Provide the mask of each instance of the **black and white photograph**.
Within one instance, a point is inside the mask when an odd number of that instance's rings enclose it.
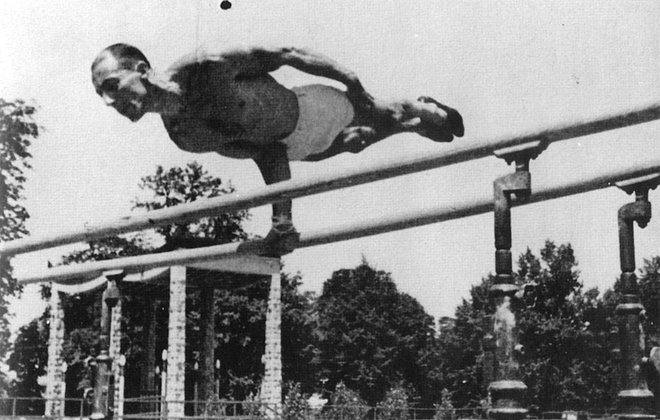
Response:
[[[660,78],[660,2],[653,0],[586,1],[384,0],[141,0],[89,1],[4,0],[0,16],[0,419],[134,420],[271,419],[296,420],[524,420],[650,420],[660,417]]]

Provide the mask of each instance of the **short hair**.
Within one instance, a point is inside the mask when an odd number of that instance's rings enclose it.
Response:
[[[135,62],[138,61],[144,61],[150,68],[151,66],[145,55],[137,48],[131,45],[123,43],[117,43],[107,47],[98,54],[92,65],[92,70],[101,60],[104,52],[108,52],[118,61],[120,68],[127,69],[132,69]]]

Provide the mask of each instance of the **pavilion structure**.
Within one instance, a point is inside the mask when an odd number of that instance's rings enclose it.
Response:
[[[63,295],[74,295],[106,289],[102,298],[101,347],[106,343],[106,349],[101,348],[95,364],[108,366],[94,370],[109,375],[114,379],[101,382],[95,389],[95,400],[93,417],[106,417],[108,414],[95,411],[111,411],[117,419],[124,414],[123,374],[125,359],[121,354],[122,291],[141,284],[141,292],[160,289],[160,299],[165,298],[169,301],[167,351],[163,353],[167,367],[166,379],[163,385],[161,411],[171,418],[184,417],[186,348],[186,289],[200,288],[200,300],[203,305],[210,300],[210,310],[202,310],[201,329],[210,332],[200,350],[200,371],[213,375],[215,340],[213,329],[213,288],[222,288],[222,279],[228,275],[254,275],[270,277],[264,356],[264,373],[260,394],[260,402],[274,414],[280,412],[282,387],[281,338],[281,312],[280,259],[249,255],[238,255],[210,261],[141,270],[115,270],[106,272],[99,276],[70,278],[63,282],[51,282],[51,292],[49,300],[50,328],[48,355],[45,417],[60,418],[64,416],[65,376],[66,364],[62,356],[66,322],[62,303]],[[142,368],[146,379],[142,390],[147,394],[156,395],[156,381],[155,368],[157,364],[155,331],[156,323],[155,312],[159,297],[154,292],[154,305],[148,309],[144,322],[146,338],[146,360]],[[209,398],[212,392],[207,391],[203,396]],[[217,279],[216,285],[207,279]]]

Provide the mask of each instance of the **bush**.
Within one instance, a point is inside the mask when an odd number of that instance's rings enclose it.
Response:
[[[435,405],[436,412],[435,413],[434,420],[451,420],[455,419],[455,410],[451,400],[451,393],[447,389],[443,389],[441,395],[441,403]]]
[[[242,404],[243,413],[251,419],[260,419],[264,418],[263,415],[259,395],[255,395],[251,393],[246,396]]]
[[[408,395],[404,388],[400,387],[391,388],[387,393],[384,401],[378,404],[377,409],[377,418],[380,420],[407,420],[409,416]]]
[[[306,420],[309,407],[307,400],[300,390],[300,383],[291,383],[287,385],[289,389],[285,397],[283,409],[283,420]]]
[[[334,392],[331,397],[331,406],[324,417],[326,420],[345,420],[349,419],[354,420],[365,418],[369,410],[369,408],[358,394],[358,393],[348,388],[341,382],[336,387]]]

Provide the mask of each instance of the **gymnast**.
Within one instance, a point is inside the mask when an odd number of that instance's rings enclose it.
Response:
[[[120,43],[106,47],[92,63],[92,80],[97,94],[120,114],[134,122],[148,112],[159,113],[169,136],[180,149],[196,153],[215,152],[231,158],[255,160],[266,185],[290,179],[289,161],[320,161],[344,152],[356,153],[385,138],[401,132],[414,132],[437,142],[448,142],[464,134],[462,118],[457,111],[425,96],[416,100],[382,101],[367,93],[356,75],[330,58],[305,49],[256,47],[231,49],[216,54],[198,53],[183,57],[162,74],[156,73],[143,53],[133,46]],[[278,256],[294,250],[299,236],[292,223],[291,199],[273,203],[272,226],[258,254]],[[289,89],[279,84],[269,73],[285,65],[313,75],[335,80],[347,86],[345,91],[327,85],[315,84]]]

